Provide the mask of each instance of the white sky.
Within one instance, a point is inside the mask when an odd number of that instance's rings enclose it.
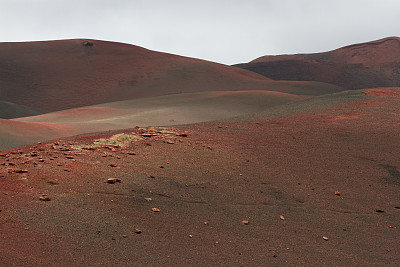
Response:
[[[78,38],[87,38],[121,42],[138,45],[153,50],[208,60],[228,64],[247,62],[262,55],[322,52],[355,43],[370,41],[390,36],[400,36],[400,0],[199,0],[195,1],[187,0],[0,0],[0,42],[46,40]]]

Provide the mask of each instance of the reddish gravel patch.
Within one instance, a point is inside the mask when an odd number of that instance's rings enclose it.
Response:
[[[364,94],[372,96],[381,97],[399,97],[400,95],[400,88],[381,88],[383,89],[376,88],[378,89],[373,89],[366,91],[364,91]]]

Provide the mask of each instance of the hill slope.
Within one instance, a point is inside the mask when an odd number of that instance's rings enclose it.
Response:
[[[220,91],[218,92],[206,92],[171,95],[115,102],[79,108],[12,120],[0,120],[0,149],[3,149],[30,144],[35,142],[48,140],[80,134],[130,128],[137,126],[146,126],[150,125],[157,126],[175,125],[210,121],[221,120],[261,111],[265,109],[305,98],[305,97],[276,92],[262,91]]]
[[[10,102],[0,101],[0,118],[5,119],[9,119],[21,117],[33,116],[38,115],[43,113],[43,112],[24,106],[15,104]]]
[[[237,68],[200,60],[151,51],[140,47],[126,44],[92,40],[62,40],[54,41],[15,43],[0,43],[0,100],[6,101],[49,112],[78,107],[124,100],[186,92],[237,90],[261,90],[280,91],[290,93],[317,95],[339,91],[344,89],[332,85],[316,83],[275,82],[258,74]]]
[[[379,40],[365,43],[351,45],[331,51],[322,53],[290,55],[264,56],[256,59],[248,63],[235,65],[235,66],[261,74],[276,80],[290,80],[317,81],[331,83],[349,89],[355,89],[379,87],[395,87],[400,86],[400,38],[396,37],[390,37]]]

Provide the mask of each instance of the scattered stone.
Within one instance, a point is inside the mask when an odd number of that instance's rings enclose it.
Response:
[[[328,237],[323,236],[322,239],[326,241],[330,240],[329,239]]]
[[[108,178],[105,182],[110,184],[114,184],[118,182],[119,183],[121,183],[121,179],[117,178]]]
[[[204,222],[204,225],[208,225],[208,222]]]
[[[161,210],[157,208],[152,208],[152,211],[155,212],[160,212]]]
[[[162,166],[161,164],[160,168],[164,168],[163,164]]]
[[[376,212],[379,213],[384,213],[384,211],[379,209],[377,209]]]
[[[117,167],[117,164],[111,163],[110,166],[113,167]]]
[[[144,200],[148,201],[148,202],[152,201],[152,198],[144,198]]]
[[[189,136],[188,135],[187,133],[179,133],[181,134],[176,134],[176,136],[185,137]]]
[[[48,195],[43,195],[38,199],[41,201],[50,201],[51,200],[50,197],[46,196]]]
[[[134,152],[127,152],[128,155],[136,155],[136,153]]]
[[[193,238],[193,235],[189,235],[188,234],[189,238]]]
[[[64,171],[69,172],[71,172],[71,169],[65,168]]]
[[[154,175],[150,175],[150,178],[156,178],[156,176]]]
[[[93,43],[88,41],[84,41],[86,42],[83,42],[83,46],[88,47],[92,47],[93,45]]]
[[[41,158],[42,159],[37,160],[40,162],[44,162],[45,160]]]
[[[245,220],[244,221],[243,219],[242,224],[247,225],[249,224],[249,221]]]
[[[122,235],[123,238],[127,238],[127,235]]]
[[[139,229],[135,229],[134,233],[135,232],[137,234],[141,234],[142,232],[143,231]]]
[[[167,140],[166,143],[169,144],[175,144],[175,142],[171,140]]]
[[[334,193],[335,195],[340,196],[342,194],[340,192],[336,191]]]
[[[18,170],[13,171],[16,173],[26,173],[29,171],[27,170],[23,169],[25,170],[20,169]]]
[[[70,155],[66,156],[66,159],[74,159],[74,157]]]
[[[282,220],[285,220],[285,217],[281,215],[281,216],[278,217]]]
[[[62,163],[58,163],[57,166],[63,166],[63,164]]]

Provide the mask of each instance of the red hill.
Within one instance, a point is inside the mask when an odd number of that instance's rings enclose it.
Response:
[[[329,85],[316,83],[278,83],[252,72],[211,62],[151,51],[140,47],[126,44],[93,40],[62,40],[54,41],[15,43],[0,43],[0,100],[6,101],[45,111],[54,111],[109,102],[184,92],[239,90],[268,90],[302,94],[323,94],[341,90],[341,88]]]
[[[356,89],[376,87],[383,87],[400,86],[400,38],[396,37],[391,37],[366,43],[356,44],[348,46],[331,51],[322,53],[289,55],[267,56],[263,56],[248,63],[235,65],[238,67],[256,72],[276,80],[290,80],[317,81],[331,83],[349,89]]]

